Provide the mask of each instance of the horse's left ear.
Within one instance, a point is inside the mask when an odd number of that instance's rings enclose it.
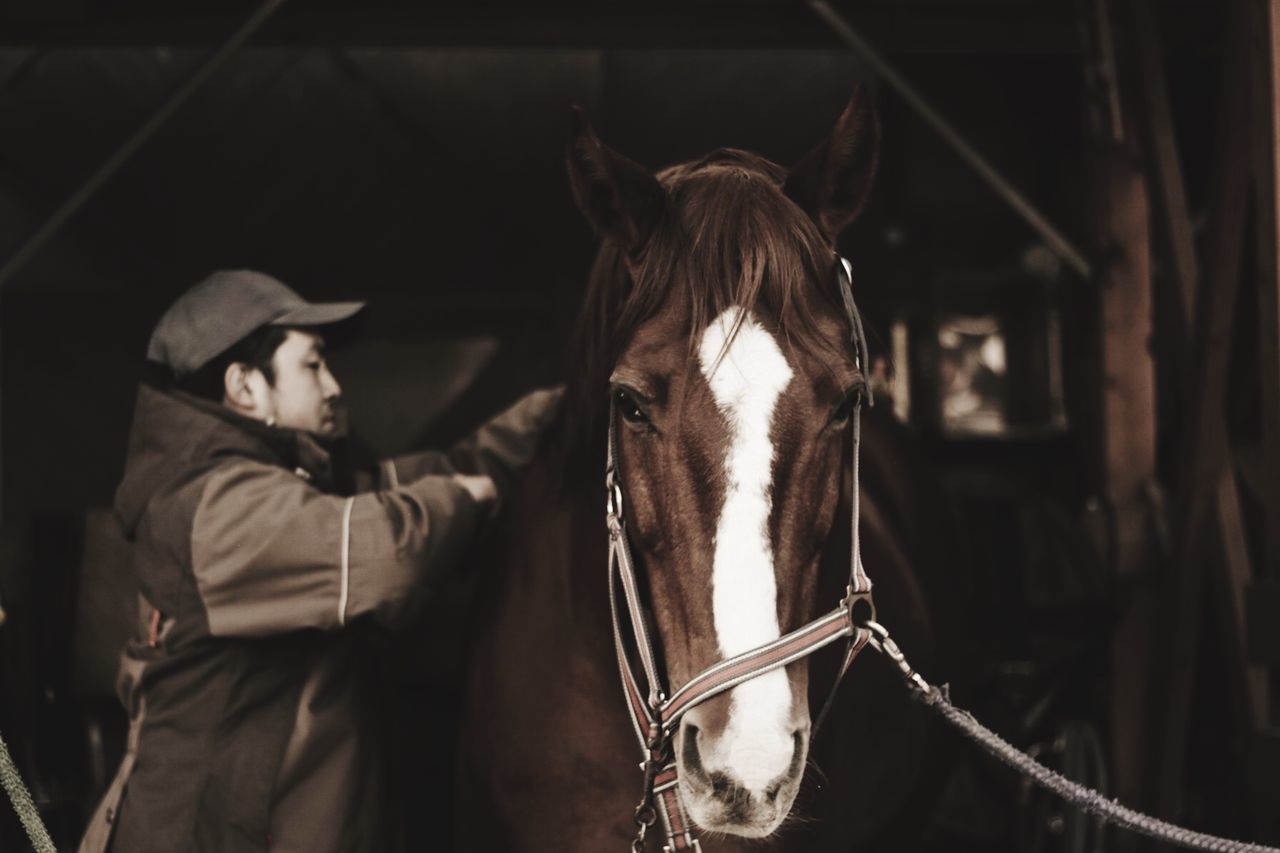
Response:
[[[665,193],[656,177],[642,166],[608,147],[600,140],[581,109],[574,107],[566,157],[572,193],[579,207],[600,235],[616,242],[630,260],[641,254],[661,216],[665,205]]]
[[[829,136],[802,158],[790,171],[784,187],[785,193],[810,215],[827,237],[834,242],[841,231],[855,219],[865,204],[875,173],[878,161],[880,128],[875,110],[865,86],[859,83]]]

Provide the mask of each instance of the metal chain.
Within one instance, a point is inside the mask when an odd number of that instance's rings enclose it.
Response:
[[[651,788],[652,776],[649,766],[657,763],[647,760],[645,769],[646,779],[646,789],[634,812],[633,819],[636,826],[636,836],[631,845],[632,853],[643,853],[648,829],[656,822],[657,816],[653,801]]]
[[[898,667],[913,695],[1000,761],[1085,812],[1119,827],[1184,848],[1219,853],[1280,853],[1280,848],[1228,839],[1187,829],[1133,810],[1044,766],[981,724],[969,713],[952,705],[945,689],[932,686],[910,667],[900,649],[883,626],[873,620],[863,624],[872,633],[871,645],[888,656]]]
[[[637,829],[636,836],[631,845],[632,853],[643,853],[648,830],[657,822],[657,813],[653,800],[654,780],[662,766],[668,741],[658,724],[652,723],[650,727],[646,760],[640,765],[643,772],[643,788],[641,798],[633,813],[633,820]]]

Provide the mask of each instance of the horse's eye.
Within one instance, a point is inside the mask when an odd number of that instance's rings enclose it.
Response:
[[[632,424],[646,424],[649,419],[632,395],[626,389],[615,389],[615,406],[625,420]]]
[[[863,389],[860,384],[849,389],[838,404],[834,407],[831,418],[832,424],[838,426],[846,424],[851,418],[854,407],[861,400]]]

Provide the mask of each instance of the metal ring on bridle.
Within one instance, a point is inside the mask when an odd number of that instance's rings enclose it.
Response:
[[[867,627],[871,624],[876,624],[877,613],[873,597],[870,591],[857,591],[850,584],[846,589],[846,596],[843,602],[848,611],[850,624],[856,627]],[[860,602],[865,604],[869,609],[869,616],[861,622],[855,621],[854,609]]]

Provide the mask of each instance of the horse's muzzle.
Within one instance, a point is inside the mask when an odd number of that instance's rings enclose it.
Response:
[[[790,734],[791,756],[785,770],[762,784],[745,785],[740,773],[723,761],[725,750],[706,745],[704,732],[689,720],[682,726],[678,758],[681,784],[690,816],[702,829],[744,837],[763,838],[772,834],[782,823],[789,813],[799,787],[807,754],[809,726],[798,728]]]

